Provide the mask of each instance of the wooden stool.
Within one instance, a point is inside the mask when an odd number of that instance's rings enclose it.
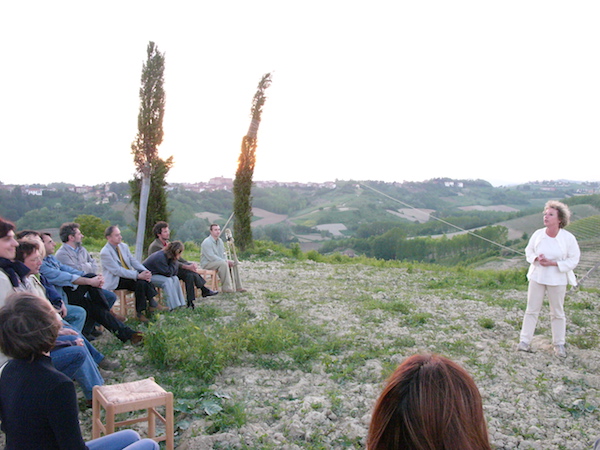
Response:
[[[127,317],[128,308],[131,307],[130,311],[133,313],[132,316],[136,317],[136,305],[134,293],[125,289],[119,289],[112,291],[117,295],[118,309],[120,315]],[[113,308],[117,308],[117,303],[113,304]]]
[[[207,282],[205,286],[214,291],[218,291],[219,289],[219,285],[217,275],[217,270],[197,269],[197,273],[203,276]],[[210,285],[206,277],[208,274],[210,277]]]
[[[120,427],[144,421],[148,421],[148,437],[158,442],[166,440],[166,449],[174,450],[174,421],[173,394],[166,391],[154,381],[153,377],[142,380],[114,385],[94,386],[93,390],[92,411],[92,439],[100,438],[101,432],[107,435],[113,433],[116,427]],[[117,414],[147,409],[147,415],[136,418],[115,422],[115,418]],[[156,422],[157,418],[165,424],[165,435],[156,438]],[[165,413],[164,417],[156,411],[156,406],[165,406]],[[101,406],[106,412],[105,416],[106,426],[101,421]]]

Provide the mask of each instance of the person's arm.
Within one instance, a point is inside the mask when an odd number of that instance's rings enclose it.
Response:
[[[121,278],[134,279],[134,280],[138,278],[138,271],[134,269],[126,269],[122,266],[118,260],[118,257],[115,250],[111,247],[106,246],[102,250],[100,255],[102,264],[103,270],[117,277]]]
[[[560,272],[568,272],[575,269],[579,262],[580,258],[580,249],[577,242],[576,238],[571,234],[565,231],[561,237],[559,238],[563,239],[563,245],[566,246],[567,252],[567,258],[556,262]]]
[[[525,250],[526,255],[526,259],[531,265],[535,262],[538,256],[535,249],[538,240],[539,232],[546,232],[542,229],[536,231],[531,237]]]
[[[40,273],[46,277],[51,284],[62,287],[74,287],[76,280],[81,277],[84,273],[61,263],[55,264],[51,259],[51,257],[45,257],[40,268]]]
[[[81,434],[78,413],[78,408],[75,390],[73,383],[69,381],[65,381],[60,383],[48,392],[47,400],[48,414],[48,422],[61,449],[70,450],[83,450],[88,449]]]

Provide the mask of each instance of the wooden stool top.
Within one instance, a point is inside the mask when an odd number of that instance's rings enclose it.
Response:
[[[153,378],[148,378],[142,380],[112,385],[106,385],[97,387],[104,398],[110,403],[115,404],[127,403],[141,401],[163,396],[168,392],[155,382]]]

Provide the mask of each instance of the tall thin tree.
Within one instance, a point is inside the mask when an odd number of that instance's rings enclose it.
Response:
[[[257,135],[262,113],[262,109],[266,100],[265,91],[271,84],[271,73],[267,73],[261,78],[254,96],[251,111],[251,122],[247,134],[243,137],[236,175],[233,188],[234,198],[234,203],[233,207],[235,216],[234,231],[237,246],[240,250],[244,250],[252,245],[252,232],[251,228],[252,210],[252,203],[251,192],[253,175],[256,159]]]
[[[141,186],[139,192],[138,224],[135,253],[137,258],[141,258],[143,253],[147,214],[147,209],[150,195],[152,175],[156,169],[159,161],[158,152],[158,147],[163,141],[163,121],[165,106],[164,75],[165,59],[163,54],[159,52],[155,43],[150,41],[147,48],[147,60],[143,66],[139,93],[140,99],[140,107],[138,117],[138,133],[131,147],[136,169],[136,178],[141,180]],[[164,175],[170,166],[171,161],[168,161]],[[161,185],[160,190],[165,188]],[[132,194],[136,193],[132,189]]]

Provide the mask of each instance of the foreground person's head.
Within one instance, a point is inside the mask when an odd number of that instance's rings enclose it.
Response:
[[[54,344],[61,325],[56,312],[48,300],[26,292],[13,293],[6,298],[6,303],[0,310],[0,349],[5,355],[15,359],[21,359],[32,360],[51,350]]]
[[[367,446],[369,450],[415,449],[420,450],[456,449],[469,450],[491,449],[479,391],[469,374],[457,364],[444,357],[437,355],[413,355],[405,360],[388,379],[387,385],[377,401],[370,424]]]

